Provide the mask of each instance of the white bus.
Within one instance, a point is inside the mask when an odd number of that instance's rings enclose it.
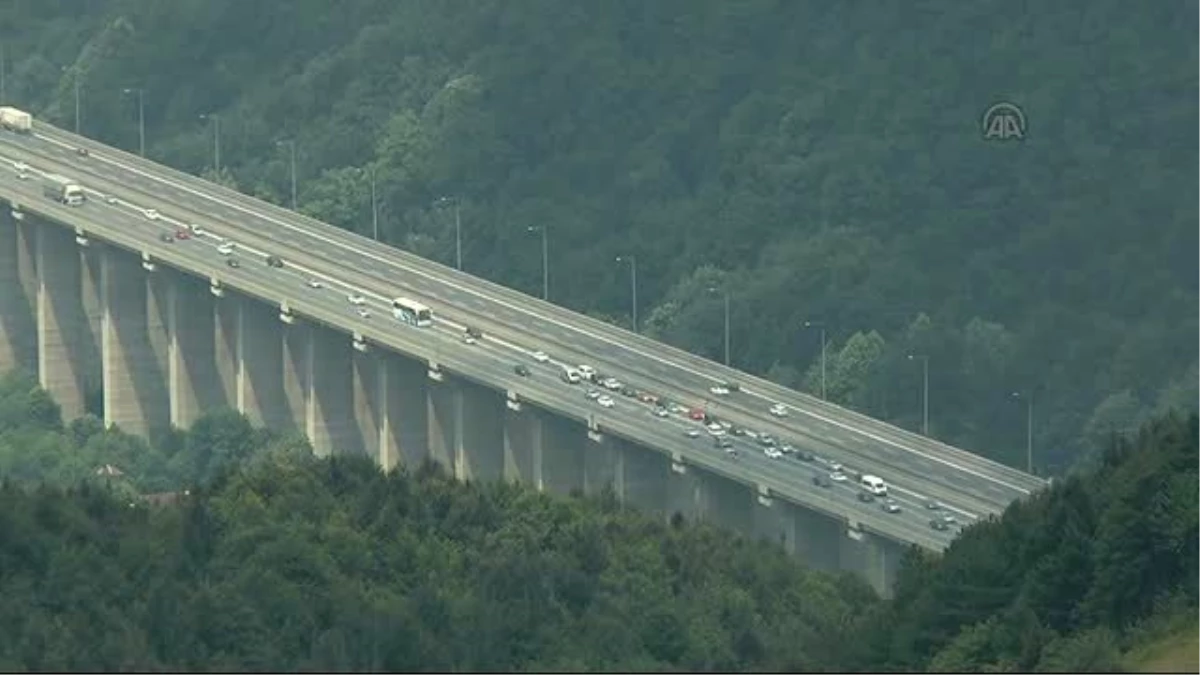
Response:
[[[392,300],[393,315],[402,322],[419,327],[427,327],[432,325],[432,312],[426,305],[404,297],[398,297]]]

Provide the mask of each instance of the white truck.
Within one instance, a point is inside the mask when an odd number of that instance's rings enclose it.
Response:
[[[57,174],[46,174],[44,178],[43,193],[45,197],[69,206],[80,206],[85,202],[86,198],[85,192],[79,184],[73,180]]]
[[[30,133],[32,129],[32,115],[15,107],[0,107],[0,126],[6,130],[21,133]]]

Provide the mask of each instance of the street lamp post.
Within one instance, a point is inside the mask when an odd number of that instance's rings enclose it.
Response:
[[[200,119],[211,119],[213,123],[214,135],[214,148],[213,152],[214,162],[214,172],[219,175],[220,171],[220,117],[217,113],[201,114]]]
[[[373,234],[373,239],[379,241],[379,227],[377,197],[376,172],[374,166],[368,168],[370,180],[370,191]]]
[[[282,141],[278,141],[276,145],[286,145],[289,147],[290,157],[291,197],[291,207],[293,211],[297,210],[297,175],[296,152],[296,144],[293,138]]]
[[[819,334],[821,347],[820,362],[820,394],[822,400],[827,400],[826,379],[826,353],[827,349],[826,328],[824,321],[805,321],[804,327],[815,327],[819,329]]]
[[[631,255],[627,256],[617,256],[616,261],[621,262],[628,261],[630,265],[631,281],[632,324],[633,331],[638,334],[638,304],[637,281],[637,261],[635,256]]]
[[[448,196],[443,196],[438,199],[436,203],[444,205],[453,202],[454,207],[455,229],[455,253],[456,269],[461,271],[463,267],[462,260],[462,245],[461,224],[460,201],[456,198],[452,198]]]
[[[711,287],[707,290],[711,293],[723,292],[724,300],[724,362],[726,366],[730,366],[731,356],[730,343],[731,345],[730,332],[730,294],[728,289],[719,289]]]
[[[929,359],[928,355],[918,354],[908,354],[908,360],[919,360],[922,362],[923,376],[923,392],[922,415],[922,435],[929,436],[929,382],[928,369]]]
[[[540,232],[542,241],[543,294],[543,300],[548,301],[549,283],[548,250],[548,228],[544,225],[539,226],[527,226],[528,233]]]
[[[80,79],[80,72],[77,67],[73,72],[74,105],[75,111],[74,130],[77,135],[80,134],[81,126],[81,102]],[[61,69],[64,73],[68,71],[68,66],[62,66]]]
[[[139,155],[143,157],[145,156],[144,94],[144,90],[140,88],[126,88],[122,91],[127,95],[132,94],[137,94],[139,117]]]
[[[1028,473],[1033,474],[1032,460],[1033,456],[1033,431],[1034,409],[1034,393],[1031,389],[1028,394],[1023,397],[1020,392],[1012,392],[1012,397],[1017,399],[1024,398],[1026,402],[1027,413],[1026,428],[1026,469]]]

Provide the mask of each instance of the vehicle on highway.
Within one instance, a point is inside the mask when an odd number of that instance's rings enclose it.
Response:
[[[397,297],[392,300],[393,314],[401,322],[418,327],[427,327],[433,324],[431,309],[423,304],[404,297]]]
[[[531,375],[531,371],[526,365],[522,364],[516,364],[514,367],[514,372],[519,376],[523,377],[527,377]]]
[[[269,267],[276,268],[282,268],[284,265],[282,260],[280,257],[273,255],[268,255],[266,259],[266,263]]]
[[[812,481],[814,485],[819,487],[826,488],[832,488],[832,483],[827,476],[819,474],[812,477]]]
[[[768,447],[764,449],[764,453],[768,458],[775,459],[779,459],[783,457],[783,453],[782,453],[777,449],[773,447]]]
[[[536,361],[540,363],[545,363],[549,361],[549,357],[547,353],[541,350],[537,350],[531,354],[532,358]]]
[[[371,317],[371,312],[368,308],[364,307],[357,307],[356,310],[357,315],[363,319],[367,319]]]
[[[474,344],[484,336],[481,330],[471,326],[466,326],[464,330],[463,341],[467,344]]]
[[[595,400],[601,397],[603,395],[600,391],[593,389],[588,389],[585,394],[585,397],[589,400]]]
[[[720,425],[714,422],[706,425],[706,429],[710,435],[715,436],[722,436],[726,435],[725,429]]]
[[[608,408],[612,408],[614,405],[614,401],[610,396],[606,395],[602,395],[596,399],[598,404],[603,407]]]
[[[700,437],[700,432],[695,429],[688,429],[683,432],[686,437],[694,439]]]
[[[732,459],[736,460],[739,455],[737,449],[731,446],[727,446],[723,448],[727,456]]]
[[[706,416],[705,411],[701,408],[692,408],[688,413],[689,418],[696,421],[703,421]]]
[[[27,174],[30,170],[30,167],[26,163],[18,161],[18,162],[13,163],[13,168],[21,179],[27,178]]]
[[[719,437],[714,439],[714,446],[718,448],[725,449],[729,449],[735,447],[730,439],[723,437]]]
[[[614,391],[619,390],[623,386],[620,381],[613,377],[606,377],[601,380],[600,384],[606,389]]]
[[[76,154],[83,157],[87,157],[91,154],[88,149],[83,147],[78,147],[76,150]]]
[[[841,463],[834,461],[828,463],[830,470],[834,472],[841,472],[844,470],[844,466]]]
[[[0,127],[8,131],[26,134],[32,132],[32,115],[29,113],[17,108],[8,106],[0,107]]]
[[[721,396],[728,395],[732,391],[724,385],[713,385],[715,386],[710,387],[709,392],[714,395]]]
[[[860,487],[864,490],[878,496],[886,495],[888,491],[887,485],[882,479],[877,476],[869,474],[864,474],[860,479]]]
[[[806,450],[800,449],[795,454],[796,459],[806,462],[811,462],[815,461],[816,457],[814,454]]]
[[[949,525],[954,524],[958,522],[956,517],[952,514],[947,512],[942,512],[939,519]]]
[[[902,511],[900,504],[894,500],[889,498],[884,500],[881,505],[882,510],[888,513],[894,514]]]
[[[845,482],[849,479],[843,472],[839,471],[834,471],[829,474],[830,481],[839,482]]]
[[[788,411],[786,407],[781,403],[776,403],[771,406],[769,410],[770,414],[776,417],[784,417],[788,416]]]
[[[777,444],[776,440],[768,433],[764,433],[758,436],[758,440],[759,444],[764,446],[775,447]]]
[[[181,227],[176,229],[174,235],[175,239],[183,241],[191,238],[191,232],[187,228]]]
[[[240,263],[237,257],[232,257],[227,259],[227,265],[232,268],[240,268]]]
[[[924,505],[926,509],[933,511],[937,511],[941,509],[941,503],[935,500],[926,500]]]
[[[56,174],[45,174],[43,184],[43,195],[47,198],[68,206],[82,206],[86,200],[86,195],[82,187],[75,180]]]
[[[119,203],[119,199],[114,195],[105,195],[104,198],[105,203],[112,205],[116,205]]]
[[[857,496],[858,500],[865,503],[870,503],[875,500],[875,496],[869,492],[863,491],[858,491]]]
[[[585,364],[579,364],[576,369],[584,380],[592,381],[596,374],[595,370],[592,366]]]
[[[159,239],[164,243],[172,243],[175,241],[175,237],[170,233],[165,232],[160,234]]]
[[[314,278],[306,279],[306,285],[311,288],[316,289],[320,289],[324,288],[324,283],[320,280]]]
[[[576,384],[580,383],[582,378],[577,370],[569,367],[564,367],[561,373],[561,379],[569,384]]]
[[[943,521],[935,518],[929,521],[929,524],[932,529],[939,531],[945,531],[949,529],[949,525]]]
[[[233,254],[235,250],[236,246],[233,242],[226,241],[220,244],[217,248],[218,254],[225,256],[229,256]]]
[[[352,293],[347,296],[347,300],[351,305],[360,306],[365,304],[365,298],[360,294],[356,293]]]
[[[199,224],[192,223],[187,226],[193,235],[199,236],[205,233],[205,231]]]
[[[637,397],[637,391],[631,386],[626,385],[621,388],[620,393],[624,396],[631,398]]]
[[[666,406],[668,410],[672,413],[681,415],[689,412],[687,408],[677,403],[672,403]]]
[[[142,210],[143,215],[149,220],[156,221],[160,219],[161,217],[159,213],[156,209],[151,208],[147,208]]]
[[[656,407],[652,413],[657,417],[662,418],[666,418],[670,415],[666,408],[660,407]]]
[[[658,398],[654,395],[647,392],[639,392],[637,397],[639,401],[650,404],[658,404],[659,402]]]

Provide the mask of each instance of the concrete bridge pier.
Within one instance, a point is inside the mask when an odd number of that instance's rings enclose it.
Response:
[[[317,456],[326,457],[334,454],[345,455],[365,455],[364,441],[355,419],[353,383],[352,344],[349,336],[317,324],[309,324],[308,329],[306,393],[306,432]]]
[[[86,351],[84,326],[87,320],[83,308],[80,256],[75,250],[76,245],[69,230],[34,220],[32,215],[26,214],[26,222],[32,225],[36,239],[37,300],[36,306],[38,381],[60,405],[64,421],[83,415],[85,384],[84,364]]]
[[[506,481],[519,483],[537,490],[542,490],[542,418],[538,411],[526,403],[522,402],[518,411],[506,405],[504,424],[504,461],[503,474]]]
[[[584,478],[583,492],[590,496],[598,495],[610,488],[618,500],[624,501],[624,453],[621,441],[610,434],[605,434],[599,442],[589,438],[583,446]]]
[[[293,323],[282,324],[282,384],[284,407],[286,412],[287,428],[297,429],[312,441],[314,434],[308,422],[315,419],[311,409],[315,402],[311,400],[314,357],[311,331],[312,327],[301,319],[295,318]],[[248,347],[250,341],[260,339],[256,335],[244,330],[241,343],[243,349]],[[252,314],[247,307],[243,312],[243,320]],[[245,361],[245,367],[252,367],[251,361]],[[273,326],[272,332],[280,330]]]
[[[152,439],[170,427],[170,408],[166,385],[166,353],[165,290],[161,283],[147,274],[135,256],[108,248],[101,257],[101,294],[103,310],[102,355],[104,382],[104,417],[106,426],[117,426],[127,432]]]
[[[703,520],[734,532],[743,533],[753,531],[755,508],[755,503],[747,497],[747,487],[743,484],[726,478],[717,474],[699,470],[694,472],[704,483],[704,512],[700,515]]]
[[[456,438],[459,445],[455,453],[456,465],[455,475],[461,480],[493,482],[502,479],[504,472],[504,427],[507,396],[495,390],[463,380],[456,380],[453,384],[458,391],[459,400]]]
[[[753,497],[755,501],[754,530],[759,537],[778,544],[790,554],[796,553],[797,525],[792,505],[771,495],[765,486],[759,485],[754,490]]]
[[[304,356],[305,335],[303,326],[286,325],[281,322],[276,310],[229,291],[214,302],[217,307],[218,354],[232,346],[236,357],[232,405],[254,423],[277,430],[299,429],[305,417],[296,417],[297,407],[303,413],[303,394],[298,377],[306,373],[295,369],[306,365],[302,359],[298,364],[295,360]],[[299,334],[288,334],[298,327]],[[227,333],[233,331],[232,340]]]
[[[797,529],[796,554],[805,564],[812,568],[828,572],[836,572],[840,570],[841,562],[841,540],[845,538],[843,521],[797,505],[791,505]]]
[[[198,285],[202,285],[201,292],[208,296],[206,301],[211,310],[213,352],[215,363],[215,382],[218,405],[226,406],[244,414],[256,424],[262,424],[262,415],[257,406],[247,400],[246,392],[248,375],[243,372],[243,356],[239,342],[243,329],[243,301],[229,292],[223,299],[213,296],[206,281],[198,280]],[[272,363],[281,363],[282,356],[278,356]]]
[[[854,573],[865,579],[872,588],[883,597],[891,597],[894,582],[904,551],[903,546],[884,537],[858,529],[851,524],[844,524],[840,548],[840,569]]]
[[[542,489],[565,496],[576,490],[582,491],[585,486],[585,444],[592,444],[588,441],[586,426],[582,423],[553,414],[544,414],[542,418]]]
[[[352,354],[354,418],[364,445],[365,452],[383,471],[391,471],[399,465],[399,439],[397,433],[398,427],[393,423],[392,410],[397,398],[395,391],[398,382],[391,359],[386,351],[354,341]]]
[[[230,372],[236,360],[236,354],[221,354],[227,361],[223,364],[216,352],[216,334],[212,296],[194,277],[160,267],[156,274],[170,277],[168,300],[168,380],[171,424],[178,428],[188,428],[203,414],[225,404],[218,371],[223,366],[229,366]]]
[[[102,243],[91,239],[84,239],[89,245],[76,247],[80,260],[81,284],[81,298],[84,315],[83,332],[83,386],[85,411],[104,417],[102,392],[105,386],[102,355],[103,327],[102,271],[105,258],[111,250]]]
[[[688,466],[681,455],[675,454],[669,458],[670,472],[665,484],[667,495],[667,510],[672,517],[677,513],[688,522],[694,523],[703,520],[707,510],[707,498],[705,480],[698,469]]]
[[[397,461],[399,465],[412,469],[418,466],[428,457],[431,443],[429,404],[430,389],[437,383],[429,379],[425,362],[388,352],[386,359],[388,366],[388,419],[398,447]]]
[[[0,207],[0,371],[19,370],[32,376],[38,373],[36,308],[38,279],[35,267],[36,243],[27,227],[12,217],[10,204],[4,202]]]
[[[454,385],[449,375],[439,371],[441,380],[430,380],[427,398],[428,422],[428,455],[431,460],[439,464],[452,475],[457,475],[458,468],[455,455],[459,445],[458,436],[462,402],[462,390]]]
[[[634,443],[621,440],[623,479],[623,503],[649,514],[663,516],[669,515],[668,507],[667,486],[671,478],[670,458],[660,452],[642,447]]]

